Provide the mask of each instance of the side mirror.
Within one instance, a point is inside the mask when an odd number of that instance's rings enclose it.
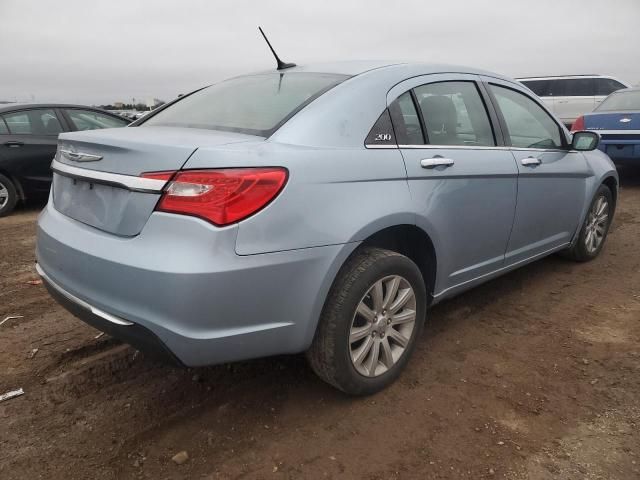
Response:
[[[582,151],[590,151],[595,150],[598,146],[600,140],[600,136],[597,132],[589,131],[578,131],[573,134],[571,146],[573,150]]]

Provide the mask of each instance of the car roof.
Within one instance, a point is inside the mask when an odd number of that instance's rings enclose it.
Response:
[[[16,110],[32,109],[51,108],[78,108],[96,110],[101,112],[105,110],[98,108],[85,105],[70,104],[52,103],[8,103],[6,104],[0,104],[0,113],[3,113]]]
[[[324,63],[316,63],[300,65],[283,70],[265,70],[256,74],[273,73],[300,72],[316,73],[337,74],[353,76],[380,69],[393,69],[402,70],[411,69],[414,74],[423,75],[441,73],[462,73],[484,75],[502,79],[511,80],[510,78],[487,71],[470,67],[456,65],[422,62],[406,62],[375,60],[360,60],[356,61],[348,61]]]

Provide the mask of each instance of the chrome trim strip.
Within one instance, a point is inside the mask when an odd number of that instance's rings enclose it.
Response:
[[[51,165],[52,170],[56,173],[68,177],[87,180],[94,183],[100,183],[122,187],[134,191],[149,193],[160,193],[168,181],[163,180],[146,178],[87,169],[73,166],[62,163],[54,159]]]
[[[37,262],[35,266],[37,272],[42,278],[45,281],[53,288],[66,298],[99,317],[112,323],[123,326],[129,326],[134,325],[133,323],[122,319],[116,316],[107,313],[95,307],[73,295],[54,282],[43,270]]]
[[[83,152],[77,152],[69,150],[61,149],[59,151],[63,156],[72,161],[83,162],[89,162],[102,160],[103,156],[85,153]]]
[[[552,149],[530,148],[526,148],[506,146],[480,146],[448,145],[436,145],[426,144],[424,145],[398,145],[398,148],[415,149],[425,149],[458,150],[462,149],[467,150],[501,150],[524,151],[554,152],[564,152],[566,153],[571,152],[574,150],[562,149]]]
[[[625,134],[634,135],[640,134],[640,130],[604,130],[590,129],[586,129],[589,131],[595,132],[604,135],[614,134],[617,135]]]
[[[369,144],[365,144],[365,148],[370,149],[397,149],[398,147],[398,145],[381,145]]]

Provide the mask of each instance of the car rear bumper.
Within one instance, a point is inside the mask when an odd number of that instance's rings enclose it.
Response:
[[[67,309],[86,322],[145,351],[168,353],[186,366],[200,366],[305,350],[311,342],[322,305],[335,274],[355,245],[336,245],[255,255],[239,256],[234,252],[237,227],[217,228],[197,218],[160,213],[153,213],[141,233],[137,237],[125,238],[105,233],[64,216],[49,203],[39,218],[36,253],[38,265],[49,290]]]
[[[122,340],[149,356],[181,365],[181,363],[159,338],[151,331],[144,327],[106,313],[96,308],[68,292],[58,285],[36,263],[36,268],[45,286],[53,298],[78,318],[97,329]]]

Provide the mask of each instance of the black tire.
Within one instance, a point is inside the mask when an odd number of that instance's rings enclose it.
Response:
[[[577,262],[584,262],[592,260],[598,256],[604,246],[614,213],[614,205],[612,191],[605,185],[601,185],[596,192],[589,207],[586,217],[580,231],[579,237],[573,246],[563,252],[563,256]],[[593,249],[589,249],[587,243],[588,239],[589,227],[591,221],[591,217],[590,213],[601,197],[605,199],[608,205],[608,215],[604,229],[604,234],[597,248]]]
[[[4,175],[0,174],[0,193],[6,191],[8,194],[8,196],[4,198],[0,197],[0,217],[5,216],[12,212],[16,205],[18,200],[17,190],[11,180]]]
[[[399,253],[377,248],[364,247],[352,255],[339,272],[327,298],[312,345],[307,352],[307,358],[314,372],[323,380],[346,393],[354,395],[366,395],[374,393],[384,388],[396,380],[408,361],[422,332],[426,316],[427,294],[424,280],[419,269],[414,262]],[[401,276],[413,289],[415,300],[415,322],[405,350],[388,370],[377,376],[368,377],[358,372],[351,359],[349,336],[357,307],[375,283],[391,275]]]

